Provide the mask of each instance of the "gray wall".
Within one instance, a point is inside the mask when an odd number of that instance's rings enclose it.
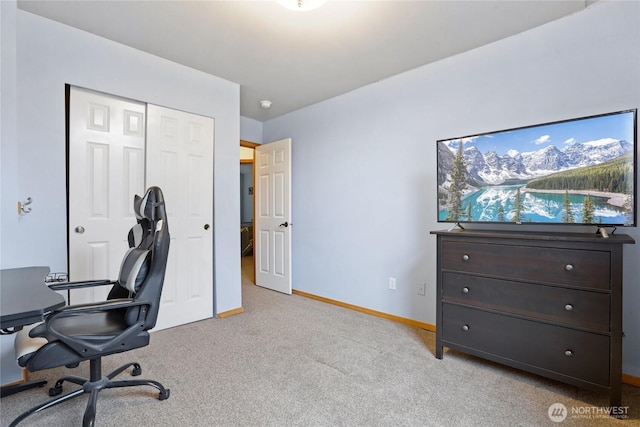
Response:
[[[262,144],[262,138],[263,126],[262,122],[256,120],[240,116],[240,139],[247,141]]]
[[[66,211],[64,93],[66,83],[215,118],[214,177],[214,248],[215,312],[223,312],[241,307],[239,213],[239,85],[92,35],[17,9],[14,2],[2,1],[2,36],[3,103],[4,107],[4,68],[17,70],[17,87],[15,101],[16,117],[15,140],[2,140],[3,195],[2,228],[2,268],[37,264],[48,265],[55,271],[66,271]],[[15,213],[15,200],[28,196],[34,200],[32,213],[18,219]],[[5,197],[5,167],[15,170],[16,182],[8,201]],[[5,50],[5,34],[15,34],[15,54]],[[5,214],[5,202],[13,206],[13,214]]]
[[[16,44],[15,18],[16,12],[14,3],[0,1],[0,94],[0,197],[0,268],[12,266],[4,261],[14,259],[13,246],[19,237],[16,232],[18,224],[17,208],[16,204],[19,199],[15,182],[18,170],[16,159],[17,155],[16,132]],[[0,338],[0,384],[6,384],[18,381],[22,378],[22,373],[16,362],[13,347],[14,338],[3,334]]]
[[[435,239],[428,231],[446,227],[436,222],[436,140],[632,108],[640,107],[640,2],[597,2],[586,10],[503,41],[407,72],[270,121],[263,124],[263,141],[293,138],[292,161],[293,285],[294,289],[428,323],[435,324]],[[624,373],[640,377],[640,312],[636,306],[640,298],[640,234],[636,227],[617,231],[629,233],[639,243],[625,247],[624,294]],[[421,282],[427,282],[426,296],[417,296],[416,286]],[[397,291],[388,290],[388,277],[397,277]]]

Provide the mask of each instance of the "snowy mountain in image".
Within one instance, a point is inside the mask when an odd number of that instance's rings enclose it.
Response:
[[[476,187],[480,184],[499,185],[506,183],[522,182],[535,178],[575,168],[594,165],[614,159],[632,150],[634,146],[627,141],[609,138],[583,143],[571,143],[561,149],[553,145],[549,145],[536,151],[522,153],[515,150],[509,150],[505,155],[498,155],[494,150],[482,154],[475,145],[464,149],[464,157],[468,176],[467,183],[472,187]],[[438,174],[438,186],[446,185],[449,181],[455,155],[458,149],[457,143],[449,146],[444,142],[438,142],[439,167]]]

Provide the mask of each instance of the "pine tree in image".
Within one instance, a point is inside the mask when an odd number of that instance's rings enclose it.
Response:
[[[514,211],[513,222],[518,223],[522,222],[522,213],[523,209],[522,196],[520,189],[520,187],[516,188],[516,193],[514,203]]]
[[[573,223],[575,222],[574,215],[572,210],[571,203],[568,191],[565,190],[565,194],[563,204],[563,212],[562,221],[565,223]]]
[[[582,213],[582,222],[585,223],[590,224],[594,223],[594,218],[595,206],[592,199],[591,195],[587,195],[584,200],[583,204]]]
[[[454,158],[453,169],[451,176],[451,184],[449,188],[450,197],[449,216],[448,220],[453,220],[455,221],[460,220],[462,213],[462,201],[463,192],[466,187],[465,177],[466,167],[464,159],[462,142],[460,140],[458,150]]]

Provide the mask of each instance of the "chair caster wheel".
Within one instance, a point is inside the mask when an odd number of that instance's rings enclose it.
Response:
[[[169,398],[170,394],[170,389],[166,389],[165,392],[160,392],[158,398],[160,401],[165,400]]]
[[[141,375],[142,371],[142,370],[140,366],[136,367],[133,368],[131,375],[133,376],[137,376]]]
[[[62,388],[61,386],[58,386],[50,388],[48,393],[51,397],[59,395],[62,393]]]

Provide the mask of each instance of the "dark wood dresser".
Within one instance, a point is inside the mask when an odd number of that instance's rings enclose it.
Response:
[[[614,234],[606,239],[594,234],[463,230],[431,232],[437,236],[437,271],[436,358],[443,358],[443,346],[580,387],[610,394],[610,406],[621,406],[622,322],[622,245],[635,243],[628,235]]]

